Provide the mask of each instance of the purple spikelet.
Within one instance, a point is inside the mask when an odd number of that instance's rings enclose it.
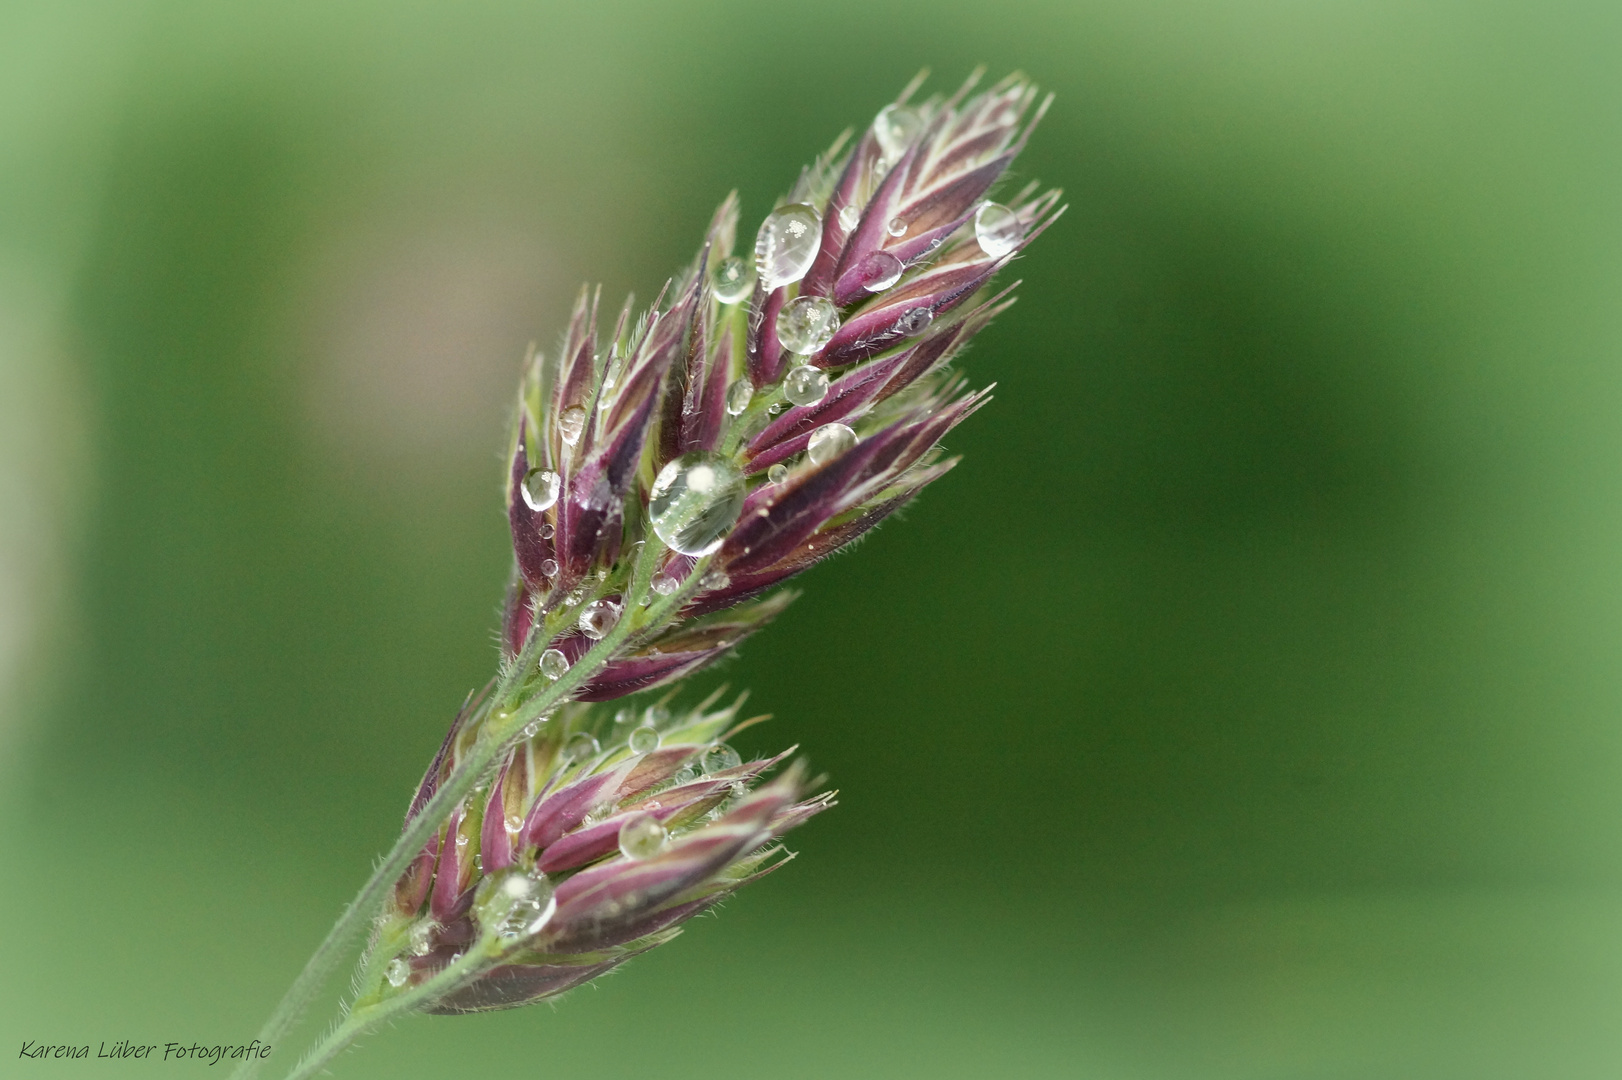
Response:
[[[1017,74],[975,94],[977,75],[950,97],[912,101],[912,86],[852,142],[844,138],[806,171],[752,235],[752,259],[734,255],[741,207],[730,195],[715,213],[698,256],[638,317],[628,300],[607,337],[599,334],[599,294],[582,290],[559,348],[529,357],[521,387],[505,479],[515,564],[504,609],[501,678],[462,708],[406,815],[412,859],[377,926],[356,1009],[383,1010],[392,997],[445,1014],[510,1007],[558,995],[673,937],[683,923],[785,860],[778,838],[833,803],[812,790],[798,762],[766,778],[787,756],[745,763],[727,745],[741,702],[716,710],[713,699],[674,717],[662,702],[635,709],[617,699],[682,679],[723,657],[787,606],[783,582],[858,539],[956,465],[939,442],[988,400],[989,390],[971,390],[951,364],[980,329],[1012,303],[1012,286],[994,294],[989,283],[1062,213],[1058,192],[1027,187],[1001,205],[989,197],[1049,104]],[[423,843],[431,803],[438,829]]]

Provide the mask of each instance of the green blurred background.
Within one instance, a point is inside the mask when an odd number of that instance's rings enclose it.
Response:
[[[974,64],[1023,69],[1059,96],[1018,171],[1065,187],[1073,209],[1020,263],[1023,301],[977,344],[966,365],[998,398],[950,441],[965,464],[856,554],[809,574],[804,599],[720,674],[777,715],[744,748],[799,742],[842,790],[841,805],[796,838],[804,857],[668,947],[550,1008],[403,1023],[337,1062],[336,1076],[1327,1078],[1608,1078],[1622,1074],[1622,16],[1616,4],[1300,3],[873,4],[211,3],[51,1],[0,9],[0,1077],[200,1072],[206,1065],[12,1062],[13,1043],[246,1041],[396,829],[406,799],[464,691],[487,678],[508,554],[498,491],[505,406],[525,342],[554,340],[580,279],[647,296],[691,253],[714,205],[736,185],[751,220],[844,125],[862,123],[922,65],[950,87]]]

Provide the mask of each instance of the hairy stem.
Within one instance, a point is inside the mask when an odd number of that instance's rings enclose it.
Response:
[[[480,777],[516,743],[526,725],[563,702],[603,668],[632,634],[644,634],[667,623],[696,588],[710,560],[700,560],[678,590],[643,609],[638,601],[647,596],[652,570],[663,547],[648,542],[636,562],[624,612],[617,625],[561,677],[524,702],[500,709],[494,703],[507,702],[539,650],[535,641],[543,636],[536,632],[486,707],[485,722],[471,751],[445,779],[419,813],[410,820],[397,841],[335,923],[257,1036],[262,1043],[274,1046],[291,1029],[345,957],[351,942],[363,932],[393,885],[461,800],[475,787]],[[250,1080],[258,1072],[259,1060],[250,1058],[237,1067],[232,1080]]]

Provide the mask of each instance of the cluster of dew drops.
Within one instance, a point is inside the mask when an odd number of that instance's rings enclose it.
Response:
[[[695,451],[673,460],[658,474],[650,495],[650,522],[660,539],[679,554],[698,557],[717,551],[740,514],[748,489],[743,475],[735,463],[718,454]],[[800,280],[809,270],[821,246],[822,214],[810,204],[791,204],[777,208],[764,221],[757,236],[753,269],[741,256],[724,259],[714,272],[713,287],[717,300],[728,305],[743,303],[752,295],[756,276],[766,293]],[[830,341],[840,325],[839,309],[826,297],[800,295],[783,306],[774,323],[779,341],[798,361],[786,373],[781,392],[790,405],[811,408],[824,400],[831,384],[828,374],[809,360]],[[977,241],[986,254],[998,259],[1016,249],[1024,233],[1017,215],[1007,207],[987,200],[977,210],[974,224]],[[887,169],[899,160],[923,129],[924,121],[915,110],[893,104],[880,112],[873,125]],[[812,433],[805,452],[812,466],[822,465],[855,447],[858,437],[852,427],[838,422],[822,425]],[[875,251],[863,262],[862,277],[867,292],[880,293],[896,285],[905,270],[901,261],[886,251]],[[754,388],[746,377],[729,385],[724,404],[729,415],[742,415],[754,398]],[[903,313],[909,334],[925,327],[933,313],[926,307]],[[766,477],[772,485],[787,482],[790,469],[781,463],[770,467]],[[855,206],[841,209],[841,222],[851,231],[860,223]],[[898,218],[886,226],[891,236],[904,235],[908,226]]]
[[[486,906],[492,908],[494,933],[504,941],[515,942],[531,938],[545,927],[556,910],[555,887],[546,875],[513,869],[494,880]],[[644,861],[664,852],[671,834],[658,815],[659,802],[645,803],[646,808],[626,816],[618,829],[617,844],[621,856],[632,861]],[[615,727],[632,727],[625,740],[632,753],[643,756],[658,749],[662,742],[660,727],[671,721],[670,709],[657,703],[641,711],[620,707],[614,718]],[[689,783],[701,775],[736,768],[743,762],[737,750],[725,743],[716,743],[698,755],[698,764],[685,766],[672,780],[674,787]],[[601,743],[593,733],[576,731],[563,745],[562,756],[566,763],[584,765],[602,753]],[[406,951],[421,958],[431,951],[435,922],[429,917],[414,922],[407,933]],[[412,976],[412,964],[400,955],[385,965],[384,975],[391,988],[402,989]],[[617,809],[610,803],[589,811],[584,824],[590,825],[613,816]],[[743,780],[733,780],[728,793],[734,802],[748,795],[748,786]],[[522,820],[509,817],[505,823],[511,832],[522,827]],[[724,813],[720,806],[710,811],[710,821]],[[532,736],[539,725],[531,725],[525,733]]]

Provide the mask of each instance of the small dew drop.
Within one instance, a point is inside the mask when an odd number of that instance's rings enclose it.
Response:
[[[808,443],[807,451],[810,461],[815,465],[823,465],[854,447],[859,440],[852,427],[839,423],[831,423],[820,427],[814,431]]]
[[[559,565],[557,561],[553,559],[546,559],[541,562],[540,567],[541,573],[548,578],[555,578],[559,569]]]
[[[410,966],[404,959],[396,958],[389,962],[385,969],[385,976],[392,987],[398,988],[404,986],[410,975]]]
[[[516,833],[523,827],[523,819],[515,815],[508,815],[503,820],[503,824],[506,830],[511,833]]]
[[[780,403],[775,403],[768,408],[769,413],[774,416],[781,414],[785,409],[784,405]]]
[[[672,778],[675,785],[684,785],[691,782],[697,778],[699,774],[698,770],[690,765],[686,765],[676,772]]]
[[[572,405],[563,410],[557,421],[560,435],[565,443],[572,446],[579,442],[586,422],[586,411],[584,407],[579,405]]]
[[[653,592],[661,596],[667,596],[675,592],[679,586],[679,582],[673,577],[662,575],[653,579],[650,586]]]
[[[934,313],[930,307],[922,306],[906,309],[893,325],[895,331],[906,336],[911,336],[920,333],[932,323]]]
[[[542,675],[548,679],[555,681],[566,673],[570,666],[568,659],[561,650],[554,648],[544,650],[539,660],[538,667]]]
[[[875,119],[873,130],[887,164],[892,164],[900,158],[923,129],[923,118],[914,110],[903,105],[891,104],[881,110]]]
[[[594,640],[600,640],[612,630],[619,620],[622,609],[621,605],[609,599],[598,599],[587,605],[580,611],[577,621],[578,627],[585,636]]]
[[[803,364],[793,368],[787,373],[784,383],[784,395],[788,401],[797,406],[809,406],[816,405],[824,399],[829,387],[829,378],[827,373],[816,367],[808,364]]]
[[[786,304],[776,317],[776,332],[783,347],[792,353],[807,355],[815,352],[827,344],[840,324],[837,307],[825,297],[800,296]]]
[[[539,530],[542,539],[551,539],[555,533],[554,527],[549,524],[543,524]]]
[[[741,764],[741,757],[736,750],[725,744],[719,744],[706,751],[703,758],[703,765],[705,772],[712,773],[736,767]]]
[[[556,504],[560,487],[560,476],[554,471],[543,469],[534,469],[525,476],[521,486],[522,497],[531,511],[541,512]]]
[[[984,253],[994,258],[999,258],[1014,250],[1024,236],[1017,214],[1004,205],[988,201],[980,206],[975,217],[975,236]]]
[[[847,232],[855,230],[860,221],[860,212],[854,204],[847,204],[840,209],[838,218],[841,225]]]
[[[908,224],[899,217],[891,219],[887,226],[887,231],[890,236],[898,238],[905,235],[908,230]]]
[[[597,739],[591,733],[582,731],[571,735],[564,745],[564,754],[572,761],[580,761],[597,755],[600,751],[600,746]]]
[[[628,737],[628,746],[633,753],[640,754],[645,754],[657,749],[661,742],[661,737],[657,728],[651,725],[645,724],[634,729]]]
[[[649,515],[653,531],[669,547],[680,554],[698,556],[710,554],[719,548],[741,513],[746,491],[743,474],[728,458],[710,452],[693,452],[681,456],[668,463],[659,473],[650,492]]]
[[[526,725],[522,730],[523,737],[527,739],[533,739],[539,732],[541,727],[542,721],[537,719]]]
[[[664,846],[667,838],[667,830],[652,813],[640,813],[628,817],[621,827],[619,835],[619,848],[626,859],[643,860],[657,855]]]
[[[724,259],[716,269],[713,286],[717,299],[726,304],[736,303],[749,295],[752,289],[753,283],[749,267],[744,259],[735,256]]]
[[[615,712],[614,721],[615,725],[622,725],[629,724],[635,717],[634,711],[628,707],[622,707]]]
[[[649,705],[644,713],[644,721],[646,725],[657,727],[669,723],[671,719],[671,712],[665,705]]]
[[[734,416],[740,415],[746,410],[753,396],[753,386],[747,378],[740,378],[730,385],[726,393],[725,407],[728,414]]]
[[[821,242],[821,217],[814,208],[805,204],[792,204],[778,209],[768,216],[757,235],[755,251],[756,270],[764,288],[769,291],[798,280],[806,274],[815,258]]]
[[[781,463],[771,465],[767,472],[768,481],[775,485],[780,485],[786,482],[789,477],[789,470],[787,466]]]
[[[746,783],[742,781],[734,781],[729,788],[730,794],[733,799],[741,799],[748,794],[748,789]]]
[[[858,268],[863,290],[872,293],[881,292],[895,285],[902,275],[904,267],[899,258],[886,251],[873,251],[863,259]]]
[[[730,579],[724,570],[717,568],[708,571],[700,580],[699,584],[701,589],[705,591],[715,591],[727,587],[730,583]]]

